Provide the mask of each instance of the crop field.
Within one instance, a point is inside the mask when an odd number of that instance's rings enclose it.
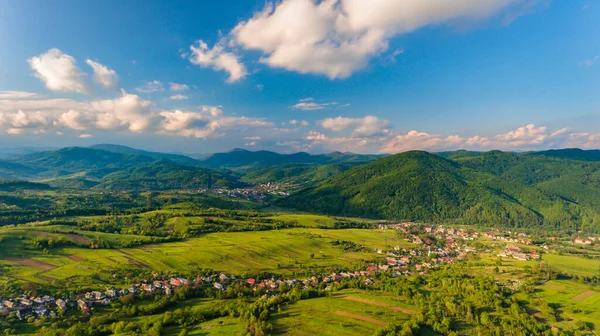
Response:
[[[572,320],[590,322],[594,323],[596,327],[600,325],[600,287],[587,285],[568,280],[552,280],[537,288],[537,295],[542,299],[550,303],[558,304],[565,319],[564,323],[568,323]]]
[[[362,290],[345,290],[336,293],[330,297],[318,298],[300,301],[294,304],[285,306],[281,311],[273,315],[270,321],[273,325],[275,334],[308,335],[361,335],[372,334],[373,330],[392,322],[401,322],[409,318],[409,313],[414,312],[414,308],[402,302],[401,298],[397,296],[385,296],[379,293],[375,293]]]
[[[51,249],[48,253],[24,248],[25,241],[19,239],[18,235],[31,234],[27,230],[19,229],[2,241],[4,254],[0,262],[4,270],[4,276],[14,279],[44,283],[76,276],[88,276],[100,271],[133,268],[179,272],[192,271],[202,267],[237,274],[268,271],[276,271],[280,273],[291,273],[305,267],[350,267],[362,260],[371,260],[378,256],[373,249],[398,245],[407,246],[406,242],[396,237],[395,231],[365,230],[352,229],[338,230],[310,229],[293,229],[253,232],[211,233],[199,238],[191,238],[184,241],[145,245],[133,248],[111,249],[93,249],[77,247],[64,247]],[[356,252],[346,252],[330,243],[335,240],[348,240],[364,246],[366,251]],[[122,239],[132,239],[139,236],[115,235]],[[110,239],[111,234],[100,234]]]
[[[586,276],[592,276],[600,274],[600,260],[588,259],[579,256],[569,255],[548,254],[544,254],[542,259],[550,266],[560,271],[570,274]]]

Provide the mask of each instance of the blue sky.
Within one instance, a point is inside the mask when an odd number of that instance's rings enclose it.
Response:
[[[600,2],[589,0],[558,1],[538,0],[286,0],[274,2],[255,1],[49,1],[10,0],[0,2],[0,147],[89,145],[96,143],[118,143],[145,149],[193,153],[223,151],[238,147],[256,150],[327,152],[335,150],[359,152],[398,152],[412,149],[439,150],[463,148],[521,150],[567,147],[600,148]]]

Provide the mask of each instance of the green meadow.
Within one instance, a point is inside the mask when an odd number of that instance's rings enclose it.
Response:
[[[290,274],[303,268],[326,267],[351,268],[367,260],[372,260],[380,255],[374,253],[375,248],[398,245],[407,246],[406,242],[396,237],[395,231],[348,229],[336,230],[314,229],[291,229],[251,232],[209,233],[197,238],[189,238],[183,241],[144,245],[132,248],[110,249],[94,249],[79,247],[64,247],[49,249],[47,253],[26,248],[27,240],[19,238],[33,233],[28,229],[8,228],[1,231],[5,237],[1,243],[3,252],[0,264],[3,268],[3,276],[9,279],[45,283],[74,277],[89,276],[95,273],[129,269],[134,268],[153,271],[172,272],[187,272],[205,268],[237,274],[246,274],[256,272],[276,272],[282,274]],[[349,240],[364,246],[366,250],[359,252],[346,252],[330,243],[335,240]],[[133,239],[137,236],[99,234],[109,240],[117,237],[121,239]],[[68,235],[80,234],[82,238],[87,236],[77,231]]]
[[[273,325],[274,334],[305,335],[363,335],[372,334],[373,330],[393,322],[400,323],[410,318],[410,314],[400,311],[400,308],[408,312],[415,309],[405,303],[398,297],[390,295],[386,296],[379,293],[361,290],[344,290],[334,293],[331,297],[316,298],[302,301],[286,306],[271,317],[270,321]]]

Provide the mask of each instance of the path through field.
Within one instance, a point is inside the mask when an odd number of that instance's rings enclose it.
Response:
[[[412,314],[416,313],[416,311],[400,307],[385,303],[379,302],[357,297],[341,295],[342,296],[338,296],[339,298],[368,304],[375,305],[386,308],[401,312],[407,314]]]
[[[376,319],[360,315],[350,313],[342,311],[336,311],[335,314],[338,315],[348,317],[359,320],[382,326],[386,326],[388,324],[387,323]]]
[[[57,266],[33,259],[27,258],[23,259],[12,257],[9,257],[4,259],[21,265],[22,265],[30,267],[35,269],[42,270],[51,270],[57,267]]]

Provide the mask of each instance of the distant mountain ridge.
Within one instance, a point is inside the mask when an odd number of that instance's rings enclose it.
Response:
[[[238,148],[229,152],[206,155],[196,155],[192,156],[208,166],[234,169],[247,168],[254,168],[285,164],[306,164],[310,163],[317,164],[346,163],[344,162],[360,162],[364,163],[374,161],[384,155],[372,155],[346,154],[339,152],[324,154],[313,155],[305,152],[301,152],[290,154],[284,154],[268,151],[250,151]]]

